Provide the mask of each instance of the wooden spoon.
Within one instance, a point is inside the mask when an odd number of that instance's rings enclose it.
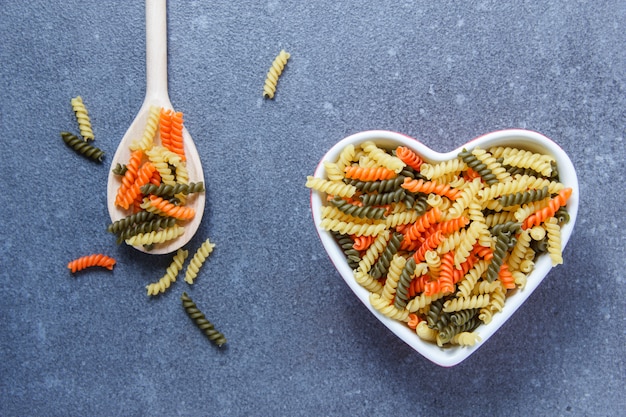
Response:
[[[167,109],[173,108],[168,95],[167,74],[167,23],[166,0],[146,0],[146,95],[143,103],[138,113],[123,137],[113,158],[107,184],[107,204],[110,217],[113,222],[132,214],[130,211],[123,209],[115,204],[116,195],[122,178],[112,173],[112,169],[119,163],[124,164],[128,162],[131,154],[130,145],[133,141],[142,137],[147,121],[151,106],[163,107]],[[134,246],[138,250],[151,254],[164,254],[173,252],[185,245],[195,234],[201,222],[205,204],[205,194],[203,192],[188,196],[186,206],[192,207],[195,211],[195,218],[184,223],[184,234],[170,241],[154,245],[152,249],[148,250],[142,246]],[[192,138],[186,128],[183,128],[183,138],[187,169],[190,183],[204,181],[203,171],[199,155]],[[160,143],[158,132],[154,143]]]

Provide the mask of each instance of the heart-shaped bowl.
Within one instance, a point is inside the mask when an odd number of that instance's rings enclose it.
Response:
[[[374,315],[379,320],[391,331],[415,350],[436,364],[446,367],[454,366],[467,358],[488,340],[515,312],[536,289],[553,267],[550,257],[546,254],[539,255],[523,289],[516,289],[507,298],[501,311],[495,314],[489,324],[481,324],[475,331],[481,338],[474,346],[449,346],[440,347],[436,344],[422,339],[404,323],[390,318],[382,314],[371,305],[369,300],[370,292],[355,281],[353,269],[349,265],[343,251],[331,233],[320,226],[322,218],[322,209],[327,197],[325,193],[311,189],[311,204],[312,216],[320,239],[331,260],[342,277],[354,293]],[[327,173],[323,162],[336,162],[343,149],[348,145],[358,146],[366,141],[373,141],[379,148],[394,149],[398,146],[406,146],[419,154],[425,162],[432,163],[453,159],[464,149],[471,150],[477,147],[484,149],[496,146],[507,146],[550,155],[557,161],[559,180],[564,186],[572,189],[572,193],[567,202],[566,208],[569,214],[569,221],[561,226],[561,248],[564,249],[572,233],[578,212],[579,188],[576,171],[566,152],[554,142],[542,134],[532,131],[520,129],[499,130],[476,138],[457,149],[444,154],[434,151],[415,139],[396,132],[380,130],[363,131],[344,138],[331,148],[321,160],[314,173],[314,178],[327,179]]]

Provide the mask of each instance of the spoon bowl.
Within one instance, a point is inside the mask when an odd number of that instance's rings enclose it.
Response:
[[[124,164],[129,161],[131,153],[130,146],[132,142],[142,137],[152,106],[168,109],[173,109],[168,93],[167,82],[167,31],[166,0],[146,0],[146,95],[143,103],[138,113],[123,137],[113,157],[107,183],[107,206],[112,223],[133,213],[129,210],[125,210],[115,204],[117,192],[121,182],[121,178],[113,173],[113,168],[119,163]],[[149,250],[142,246],[133,246],[138,250],[151,254],[164,254],[173,252],[185,245],[195,234],[201,222],[205,204],[205,193],[190,194],[185,205],[195,210],[195,216],[184,224],[184,231],[182,235],[172,240],[157,244]],[[204,181],[204,176],[199,155],[192,137],[184,126],[182,134],[187,169],[190,183]],[[160,134],[158,130],[154,139],[156,144],[160,143]]]

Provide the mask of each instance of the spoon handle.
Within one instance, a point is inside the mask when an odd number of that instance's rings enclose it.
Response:
[[[169,103],[167,77],[167,19],[166,0],[146,0],[145,6],[146,16],[146,100],[159,101],[163,104]]]

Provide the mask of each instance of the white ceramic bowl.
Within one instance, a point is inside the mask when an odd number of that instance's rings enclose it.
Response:
[[[405,324],[389,318],[381,314],[370,305],[368,291],[357,283],[343,253],[331,233],[319,227],[321,220],[321,208],[326,194],[311,190],[311,205],[313,220],[322,243],[335,267],[356,296],[360,299],[376,318],[401,339],[418,352],[433,362],[442,366],[454,366],[467,358],[490,338],[515,312],[536,289],[552,268],[550,257],[542,254],[536,261],[533,272],[528,276],[526,286],[508,297],[502,311],[495,314],[490,324],[483,324],[475,331],[480,335],[481,341],[472,347],[455,346],[451,347],[439,347],[435,344],[422,340]],[[562,248],[564,249],[572,233],[577,216],[579,197],[579,188],[576,172],[570,159],[563,149],[546,137],[534,131],[515,129],[492,132],[474,139],[455,150],[443,154],[432,150],[417,140],[399,133],[377,130],[360,132],[345,138],[332,147],[321,160],[314,174],[316,178],[327,178],[323,162],[328,161],[335,162],[343,149],[349,144],[358,145],[366,141],[373,141],[380,147],[392,149],[400,145],[409,147],[421,155],[425,161],[434,163],[454,158],[464,148],[471,149],[478,147],[485,149],[494,146],[510,146],[551,155],[557,160],[560,177],[560,182],[574,190],[566,205],[571,219],[561,229]]]

